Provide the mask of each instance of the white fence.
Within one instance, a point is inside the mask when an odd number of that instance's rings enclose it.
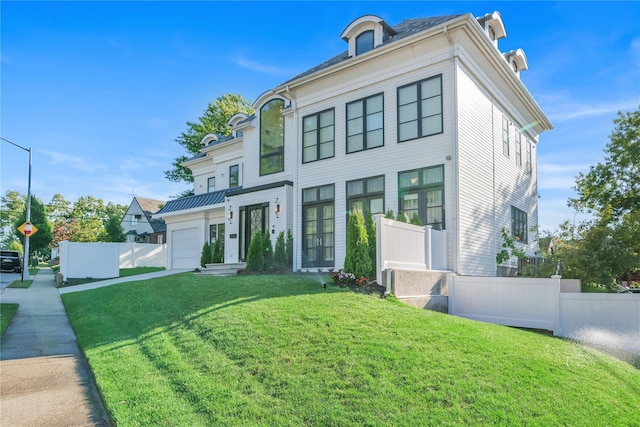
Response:
[[[486,322],[511,326],[543,329],[553,331],[554,335],[621,348],[640,354],[640,296],[632,294],[581,294],[579,281],[562,279],[557,275],[549,279],[457,276],[451,274],[448,279],[449,305],[449,313],[454,315]]]
[[[119,277],[119,268],[150,267],[166,267],[166,244],[116,243],[106,243],[102,242],[92,243],[62,241],[59,246],[60,262],[60,272],[65,280],[69,278],[110,278]]]
[[[391,269],[416,270],[426,271],[431,270],[447,270],[447,262],[446,232],[433,229],[429,226],[422,227],[385,218],[381,215],[376,215],[377,264],[376,269],[378,283],[383,283],[382,276],[384,270]]]

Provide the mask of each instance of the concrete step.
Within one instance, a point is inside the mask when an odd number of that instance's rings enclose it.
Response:
[[[246,268],[246,263],[230,263],[228,264],[206,264],[206,268],[201,268],[199,272],[195,273],[197,275],[228,276],[232,276],[237,274],[238,270]]]

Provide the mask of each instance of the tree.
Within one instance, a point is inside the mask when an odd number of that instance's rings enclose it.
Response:
[[[203,115],[199,118],[197,122],[187,122],[187,130],[179,135],[176,141],[187,150],[187,154],[176,157],[172,163],[173,169],[164,172],[167,179],[174,182],[178,182],[182,181],[192,183],[193,181],[191,170],[183,166],[182,163],[198,153],[202,147],[201,142],[204,137],[208,134],[216,134],[222,136],[230,135],[231,131],[227,123],[232,116],[238,113],[254,114],[250,102],[244,99],[241,95],[227,94],[223,94],[213,101],[209,103]]]
[[[580,211],[585,210],[591,212],[602,221],[608,223],[618,221],[625,215],[640,208],[640,109],[625,115],[619,112],[614,122],[616,126],[610,136],[610,140],[605,149],[605,162],[590,167],[588,174],[579,174],[574,188],[579,196],[569,200],[570,205]]]
[[[263,271],[265,267],[264,261],[264,254],[263,233],[259,232],[256,232],[251,240],[247,253],[246,264],[246,269],[249,271],[258,272]]]
[[[287,255],[286,250],[285,235],[284,231],[281,231],[278,236],[276,240],[274,254],[274,268],[277,270],[285,270],[290,268],[290,265],[287,265]]]
[[[345,259],[344,264],[344,271],[355,274],[356,278],[367,277],[372,270],[371,260],[369,250],[368,238],[365,226],[363,213],[359,209],[355,209],[350,212],[347,230],[347,242]]]
[[[53,194],[53,196],[51,201],[46,205],[45,210],[48,217],[51,222],[55,224],[60,221],[65,221],[69,218],[72,208],[70,202],[64,198],[64,196],[59,193]]]
[[[224,261],[224,252],[223,254],[221,239],[217,238],[214,243],[211,252],[211,262],[214,263],[223,263]]]
[[[98,241],[105,242],[123,242],[126,240],[126,236],[122,228],[121,223],[122,216],[110,215],[107,221],[105,221],[103,231],[99,233],[98,237]]]
[[[372,268],[371,268],[370,276],[375,276],[375,272],[377,261],[377,245],[376,226],[373,220],[372,215],[367,212],[364,217],[365,221],[365,227],[368,239],[369,249],[369,254],[371,261]]]
[[[200,262],[200,266],[204,268],[206,264],[210,262],[211,258],[211,250],[209,242],[205,242],[202,249],[201,254]]]
[[[104,232],[104,224],[108,221],[110,216],[115,216],[121,219],[128,208],[127,206],[115,204],[111,202],[105,205],[103,200],[92,196],[82,196],[75,202],[71,211],[68,226],[70,230],[71,241],[80,242],[94,242],[98,241],[98,237]]]
[[[615,287],[615,280],[624,280],[640,272],[640,241],[637,237],[640,232],[640,110],[625,114],[619,113],[614,122],[615,126],[605,150],[605,161],[591,167],[588,173],[578,175],[575,188],[578,196],[569,200],[569,205],[581,212],[587,211],[593,215],[593,219],[576,225],[564,224],[558,237],[555,241],[557,247],[555,251],[559,261],[563,267],[562,276],[572,275],[588,283],[596,283],[611,287]]]
[[[25,254],[25,256],[29,256],[37,251],[46,250],[52,241],[52,233],[51,226],[47,219],[44,206],[38,198],[32,195],[31,197],[30,216],[30,222],[37,228],[37,232],[30,236],[29,241],[29,254]],[[25,237],[16,229],[26,221],[26,205],[25,208],[18,219],[14,223],[15,231],[15,235],[20,241]]]
[[[22,194],[17,191],[11,190],[7,190],[0,200],[0,244],[2,248],[8,248],[12,243],[16,241],[20,242],[20,240],[16,240],[15,228],[14,227],[16,222],[26,208],[26,195]]]

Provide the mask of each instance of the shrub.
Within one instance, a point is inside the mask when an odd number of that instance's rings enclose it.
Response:
[[[249,246],[247,254],[246,265],[246,271],[259,272],[264,270],[264,261],[263,238],[263,234],[260,232],[256,232],[253,237]]]
[[[291,230],[287,230],[286,248],[287,260],[287,264],[290,269],[293,264],[293,236],[291,232]]]
[[[414,212],[412,216],[411,215],[410,224],[411,224],[419,226],[423,226],[423,224],[418,215],[417,212]]]
[[[287,265],[287,253],[285,239],[285,235],[284,231],[281,231],[278,236],[276,240],[274,255],[274,268],[279,271],[285,270],[291,267],[291,264]]]
[[[342,270],[337,273],[334,273],[332,277],[334,282],[334,283],[342,285],[348,285],[355,284],[356,282],[356,278],[354,274],[352,273],[346,273]]]
[[[396,221],[404,223],[407,223],[407,218],[405,213],[403,212],[398,212],[398,214],[396,218]]]
[[[347,239],[346,254],[344,264],[344,270],[352,273],[357,277],[369,275],[372,269],[367,232],[364,223],[364,217],[362,211],[355,209],[350,212],[347,230]]]
[[[209,263],[211,259],[211,251],[210,246],[208,242],[205,242],[202,249],[200,261],[200,265],[201,267],[205,267],[207,263]]]
[[[388,210],[385,215],[385,218],[388,219],[395,219],[395,216],[393,210]]]
[[[264,261],[263,262],[263,266],[264,264],[263,270],[272,269],[273,267],[273,247],[271,241],[270,234],[269,236],[269,231],[266,231],[262,238],[262,248]]]
[[[369,256],[371,260],[371,265],[372,265],[370,273],[371,276],[375,276],[375,271],[377,262],[376,255],[376,227],[371,214],[367,213],[365,216],[365,227],[368,239],[369,249]]]
[[[214,243],[211,255],[211,262],[214,263],[223,263],[224,261],[224,254],[222,248],[221,239],[216,239],[215,243]]]

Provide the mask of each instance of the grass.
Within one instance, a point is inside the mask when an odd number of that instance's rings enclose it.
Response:
[[[11,288],[21,288],[26,289],[24,288],[29,288],[33,282],[33,280],[32,279],[20,281],[22,280],[18,279],[13,281],[6,287]]]
[[[0,336],[2,336],[9,325],[12,319],[16,313],[18,309],[19,305],[17,304],[10,304],[4,303],[0,305],[0,327],[1,329]]]
[[[126,277],[148,273],[165,270],[165,267],[138,267],[134,268],[123,268],[119,269],[119,277]],[[97,282],[106,279],[99,279],[87,277],[88,278],[73,278],[67,279],[61,287],[72,286],[89,283]]]
[[[523,330],[481,323],[406,306],[396,301],[377,298],[334,287],[323,289],[314,278],[298,276],[241,276],[218,278],[185,273],[158,279],[128,283],[62,296],[79,343],[84,351],[112,419],[117,425],[326,426],[392,425],[397,426],[434,425],[614,425],[639,426],[640,371],[630,365],[578,344]]]

